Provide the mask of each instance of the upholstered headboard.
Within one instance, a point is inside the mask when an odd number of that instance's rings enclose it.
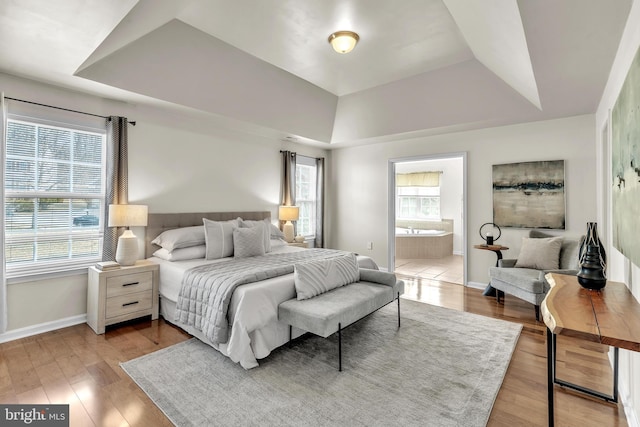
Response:
[[[247,220],[259,220],[267,218],[271,219],[271,212],[267,211],[255,211],[251,212],[217,212],[195,213],[172,213],[148,214],[148,224],[146,229],[145,246],[145,257],[150,257],[159,247],[151,243],[152,240],[166,230],[199,225],[203,225],[202,219],[205,218],[216,221],[221,221],[233,219],[240,217]]]

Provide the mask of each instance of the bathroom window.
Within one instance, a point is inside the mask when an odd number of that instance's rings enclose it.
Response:
[[[440,187],[419,187],[397,187],[397,200],[396,211],[398,219],[421,220],[440,220]]]

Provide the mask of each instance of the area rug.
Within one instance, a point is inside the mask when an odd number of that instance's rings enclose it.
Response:
[[[397,328],[396,304],[389,305],[343,331],[343,372],[337,370],[337,336],[325,339],[308,334],[295,341],[292,347],[282,346],[260,362],[260,366],[251,370],[244,369],[197,339],[193,339],[121,364],[123,368],[176,426],[186,426],[485,426],[521,330],[522,325],[402,299],[402,326]]]

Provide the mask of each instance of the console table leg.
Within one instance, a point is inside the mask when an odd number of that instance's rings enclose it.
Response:
[[[555,359],[554,342],[554,335],[548,327],[547,330],[547,370],[548,392],[548,423],[549,427],[554,427],[554,388],[553,390],[555,380],[554,369]]]

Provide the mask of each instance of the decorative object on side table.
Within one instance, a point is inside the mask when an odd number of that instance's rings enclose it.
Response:
[[[490,222],[482,225],[479,230],[480,237],[485,241],[488,246],[494,245],[494,242],[498,240],[501,235],[501,231],[500,227],[496,224]]]
[[[137,238],[129,228],[132,226],[147,226],[148,207],[144,205],[119,205],[109,204],[108,223],[108,227],[127,227],[118,240],[116,254],[115,258],[119,265],[128,266],[134,265],[138,257],[138,243]]]
[[[292,243],[294,240],[294,227],[291,221],[297,221],[299,217],[299,207],[295,206],[279,206],[279,221],[286,221],[284,225],[282,230],[285,236],[285,240],[289,243]]]
[[[586,236],[580,247],[579,259],[581,268],[577,274],[578,281],[584,288],[597,290],[603,288],[606,284],[606,253],[598,235],[597,228],[597,223],[590,221],[587,225],[587,231]]]

